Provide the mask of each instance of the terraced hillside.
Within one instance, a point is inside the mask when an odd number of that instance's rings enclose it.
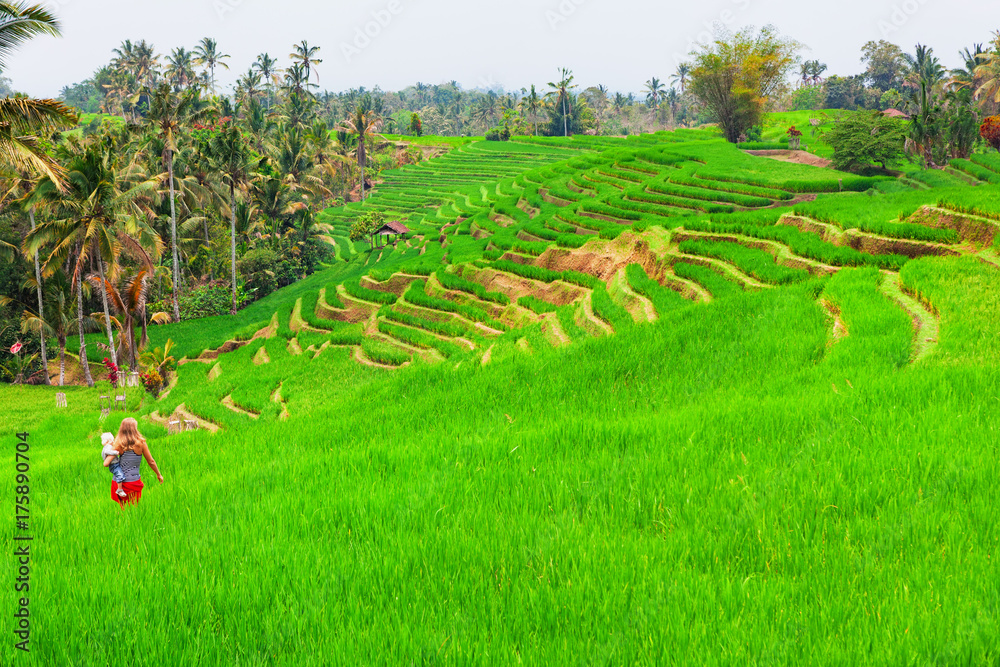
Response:
[[[133,408],[168,479],[122,518],[107,500],[106,474],[94,464],[97,433],[117,426],[121,413],[100,422],[95,390],[68,388],[69,408],[52,413],[47,389],[0,387],[8,431],[32,423],[41,524],[38,593],[48,639],[38,652],[53,665],[83,654],[176,660],[223,664],[271,664],[280,657],[325,662],[568,662],[648,663],[993,664],[1000,655],[996,549],[1000,545],[996,409],[1000,375],[1000,187],[950,173],[908,171],[903,178],[868,178],[745,154],[704,130],[628,138],[581,137],[470,144],[439,158],[386,174],[368,202],[329,211],[342,261],[254,304],[237,315],[152,328],[153,345],[172,339],[181,365],[168,391]],[[156,623],[138,640],[110,641],[119,620],[94,612],[107,596],[80,584],[109,570]],[[413,230],[394,244],[373,250],[343,238],[360,209],[383,209]],[[169,421],[195,423],[199,430],[167,435]],[[120,566],[135,552],[146,567]],[[0,493],[13,494],[10,478],[1,478]]]

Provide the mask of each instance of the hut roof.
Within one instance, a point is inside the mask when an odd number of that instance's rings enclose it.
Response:
[[[884,111],[883,114],[888,117],[908,119],[910,116],[903,112],[893,108],[891,108]]]
[[[405,234],[411,231],[402,223],[398,221],[389,221],[382,226],[375,234]]]

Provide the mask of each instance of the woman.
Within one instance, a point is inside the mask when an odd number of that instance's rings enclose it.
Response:
[[[123,510],[126,503],[137,503],[141,496],[143,485],[140,476],[142,459],[144,459],[156,475],[161,484],[163,479],[146,441],[138,431],[136,419],[126,418],[122,423],[114,442],[114,448],[120,453],[120,461],[124,474],[122,489],[126,492],[126,496],[118,496],[117,491],[117,483],[112,480],[111,491],[112,499],[119,503]],[[108,467],[116,457],[112,455],[105,458],[104,466]]]

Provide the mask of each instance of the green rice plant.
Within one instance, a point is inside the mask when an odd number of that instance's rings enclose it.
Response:
[[[423,329],[449,337],[460,337],[469,334],[469,331],[463,326],[454,321],[438,322],[389,309],[380,312],[380,315],[397,323],[406,325],[417,328]]]
[[[598,278],[589,274],[584,273],[571,270],[565,270],[560,275],[560,279],[565,282],[590,289],[594,289],[599,285],[605,284]]]
[[[590,200],[584,200],[580,205],[580,210],[596,214],[628,221],[634,221],[638,220],[642,217],[638,212],[611,207],[604,203]]]
[[[685,224],[685,228],[693,230],[717,234],[736,234],[753,238],[777,241],[787,246],[794,254],[836,266],[873,266],[893,270],[897,270],[910,259],[905,256],[892,254],[886,255],[874,255],[860,252],[848,246],[837,246],[825,241],[817,233],[804,231],[792,226],[766,226],[717,223],[703,220],[694,220]]]
[[[390,366],[400,366],[411,361],[411,355],[407,352],[387,343],[373,338],[365,337],[361,343],[362,350],[366,356],[374,362]]]
[[[345,305],[338,296],[337,287],[339,283],[332,283],[326,286],[325,297],[327,304],[334,308],[345,309]]]
[[[423,349],[436,349],[447,359],[466,351],[461,346],[435,337],[425,332],[403,326],[400,326],[381,320],[377,323],[379,331],[409,345]]]
[[[671,310],[691,304],[692,303],[676,292],[659,284],[656,280],[651,279],[641,265],[633,263],[626,266],[626,277],[631,288],[637,293],[649,299],[652,303],[657,313],[661,317]]]
[[[995,185],[1000,184],[1000,174],[993,170],[969,160],[960,158],[949,161],[950,166],[974,177],[982,181]]]
[[[547,283],[558,280],[562,277],[562,273],[545,268],[532,265],[519,264],[513,261],[500,259],[492,263],[491,267],[496,270]]]
[[[624,203],[631,206],[633,202],[639,202],[656,204],[664,206],[691,209],[714,213],[730,212],[734,210],[732,206],[719,205],[706,201],[677,196],[661,195],[638,188],[630,188],[626,193]],[[656,214],[659,209],[645,207],[638,210]],[[764,201],[763,206],[771,202]],[[668,189],[669,186],[662,186]]]
[[[634,321],[629,313],[621,306],[612,300],[605,286],[602,282],[591,291],[591,301],[594,314],[602,320],[608,323],[617,333],[634,325]]]
[[[777,264],[775,257],[764,251],[743,246],[735,243],[698,240],[688,240],[680,243],[679,248],[683,253],[707,257],[711,257],[732,263],[746,273],[763,282],[780,285],[793,283],[805,280],[810,276],[806,271],[787,267]]]
[[[473,322],[479,322],[497,330],[506,331],[508,327],[504,324],[495,320],[485,310],[470,304],[459,304],[452,301],[431,296],[426,293],[426,281],[413,281],[404,296],[406,302],[428,309],[458,314]]]
[[[436,278],[446,289],[465,292],[469,293],[484,301],[490,301],[504,306],[509,305],[510,301],[506,295],[498,292],[487,291],[483,286],[456,275],[440,269],[435,274]]]
[[[703,287],[716,299],[727,298],[744,292],[739,284],[727,279],[717,272],[708,267],[684,262],[679,262],[673,265],[674,273],[678,276],[697,283]]]
[[[394,304],[398,298],[396,295],[390,293],[372,290],[360,285],[359,279],[351,279],[343,282],[344,290],[352,297],[365,301],[382,304]]]
[[[529,295],[521,297],[517,300],[518,305],[528,309],[540,315],[542,315],[558,311],[558,306]]]
[[[794,207],[795,214],[810,217],[848,229],[855,228],[865,232],[890,237],[942,243],[954,243],[958,241],[958,234],[952,229],[937,229],[915,224],[893,221],[902,220],[914,214],[921,206],[934,202],[934,194],[924,191],[911,191],[892,195],[860,195],[856,194],[821,196],[814,201],[799,204]]]
[[[556,314],[562,329],[570,339],[575,341],[589,336],[575,321],[575,314],[576,306],[571,304],[558,307],[556,310]]]
[[[981,186],[976,188],[954,189],[939,194],[936,202],[938,206],[960,212],[1000,221],[1000,188],[992,186]]]
[[[668,175],[670,182],[691,187],[708,189],[714,191],[728,192],[777,201],[789,200],[793,198],[792,193],[783,190],[750,185],[741,183],[718,181],[702,177],[695,171],[688,171],[684,170]]]

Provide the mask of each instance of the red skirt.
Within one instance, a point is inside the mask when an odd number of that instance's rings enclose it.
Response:
[[[142,496],[143,484],[141,480],[133,482],[123,482],[122,487],[127,495],[123,497],[117,494],[117,483],[112,479],[111,488],[111,496],[113,500],[119,503],[122,509],[128,504],[136,504]]]

